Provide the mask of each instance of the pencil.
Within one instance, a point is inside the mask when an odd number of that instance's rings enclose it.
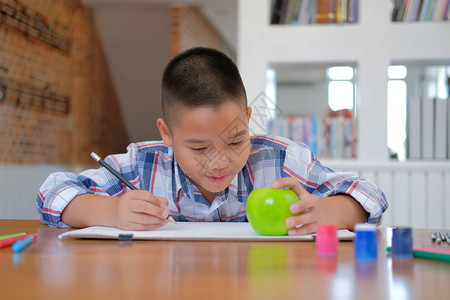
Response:
[[[93,152],[89,155],[100,164],[103,166],[115,176],[122,182],[126,185],[131,189],[134,190],[138,190],[137,187],[132,184],[119,173],[108,164],[95,153]],[[167,219],[168,220],[171,222],[176,224],[175,220],[169,215]]]

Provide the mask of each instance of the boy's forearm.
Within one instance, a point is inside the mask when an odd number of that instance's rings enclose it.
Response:
[[[353,230],[354,226],[358,223],[364,223],[368,221],[369,214],[362,206],[359,202],[352,197],[348,195],[342,194],[323,198],[327,202],[327,206],[330,206],[328,211],[332,214],[328,217],[332,220],[331,224],[336,224],[339,228],[343,228]]]
[[[67,225],[73,227],[85,227],[97,225],[106,226],[114,226],[114,210],[115,212],[117,197],[101,196],[87,193],[77,196],[69,203],[63,211],[61,217],[62,221]]]

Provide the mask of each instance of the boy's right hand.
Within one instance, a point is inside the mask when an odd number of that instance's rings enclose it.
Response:
[[[117,198],[117,202],[115,214],[115,219],[116,227],[127,230],[145,230],[164,226],[168,222],[167,218],[169,215],[168,203],[167,199],[155,196],[148,191],[142,190],[130,190],[121,197]]]

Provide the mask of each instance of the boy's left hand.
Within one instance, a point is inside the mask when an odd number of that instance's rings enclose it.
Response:
[[[288,235],[301,235],[310,234],[316,232],[318,224],[330,224],[335,225],[339,228],[353,229],[354,224],[367,221],[367,214],[360,204],[355,199],[348,195],[339,195],[321,198],[306,191],[298,181],[298,180],[292,177],[284,177],[272,183],[272,188],[280,188],[287,187],[291,189],[297,194],[299,201],[291,204],[290,209],[291,213],[295,214],[300,213],[300,215],[287,218],[286,225],[289,229]],[[295,227],[303,225],[297,228]]]
[[[291,204],[290,209],[292,214],[302,213],[298,216],[290,217],[286,219],[286,226],[289,228],[288,235],[303,235],[315,232],[319,223],[326,223],[327,215],[326,207],[324,207],[318,197],[306,191],[296,179],[292,177],[284,177],[286,178],[281,178],[272,183],[272,188],[279,188],[288,187],[296,193],[300,201]],[[304,225],[297,229],[296,227],[300,225]]]

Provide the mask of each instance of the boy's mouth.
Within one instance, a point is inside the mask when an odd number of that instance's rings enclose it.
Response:
[[[219,184],[225,181],[225,179],[229,176],[227,175],[223,175],[225,176],[216,177],[210,176],[206,176],[211,182],[215,184]]]

